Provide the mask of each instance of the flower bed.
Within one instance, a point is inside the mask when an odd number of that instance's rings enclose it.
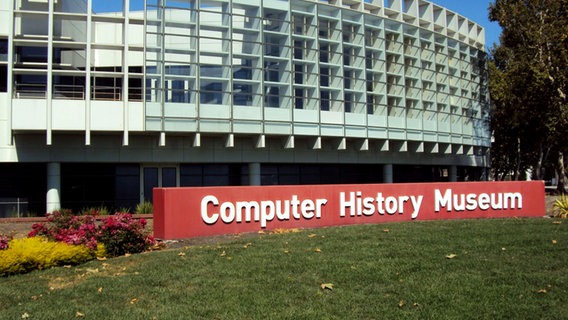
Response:
[[[47,215],[46,222],[34,224],[26,239],[17,239],[11,240],[7,237],[0,235],[0,249],[2,254],[0,268],[0,276],[30,271],[36,269],[42,269],[64,264],[78,264],[98,257],[107,256],[111,257],[131,253],[139,253],[147,250],[154,246],[155,240],[147,229],[145,219],[134,219],[131,213],[119,213],[101,218],[96,211],[91,211],[83,215],[74,215],[70,210],[60,210]]]

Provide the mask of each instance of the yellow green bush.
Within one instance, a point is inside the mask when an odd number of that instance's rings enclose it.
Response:
[[[561,218],[568,218],[568,197],[566,194],[562,194],[554,203],[553,205],[553,209],[554,217]]]
[[[105,255],[104,245],[98,245],[96,250],[92,250],[84,245],[70,245],[60,242],[49,241],[42,237],[30,237],[32,238],[14,239],[10,241],[8,249],[0,251],[0,276],[4,276],[29,272],[33,270],[50,268],[56,266],[81,264],[97,257],[101,257]]]

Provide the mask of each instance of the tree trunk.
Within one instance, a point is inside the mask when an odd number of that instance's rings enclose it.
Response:
[[[519,136],[517,139],[517,150],[516,161],[515,166],[513,179],[514,181],[518,181],[520,177],[521,159],[521,140]]]
[[[534,179],[537,180],[543,180],[543,176],[542,167],[544,159],[544,156],[543,147],[541,144],[539,152],[539,156],[536,167],[535,166]]]
[[[559,194],[563,194],[566,192],[565,187],[567,178],[566,176],[566,172],[564,164],[563,152],[559,152],[558,155],[557,169],[556,167],[558,178],[557,191]]]

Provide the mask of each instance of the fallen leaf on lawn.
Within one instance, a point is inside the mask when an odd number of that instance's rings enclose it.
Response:
[[[97,257],[97,260],[102,261],[104,261],[108,259],[105,257]]]
[[[313,238],[317,236],[316,234],[312,233],[313,234],[309,234],[308,237],[309,238]]]
[[[506,248],[504,247],[501,248],[502,251],[506,251]]]
[[[384,233],[388,233],[391,231],[388,229],[384,229],[383,231]]]
[[[180,252],[179,251],[178,256],[182,257],[186,255],[184,252]]]
[[[547,290],[545,289],[541,289],[536,292],[538,293],[547,293]]]
[[[258,234],[265,234],[265,231],[264,230],[260,230],[259,229]]]
[[[333,286],[335,286],[331,283],[322,283],[320,286],[321,289],[324,290],[333,290]]]
[[[288,254],[289,252],[289,250],[284,250],[284,253]]]
[[[447,260],[448,259],[452,259],[458,256],[455,254],[448,254],[450,255],[446,255]]]
[[[76,317],[85,317],[85,314],[78,311],[76,313]]]
[[[420,305],[419,304],[415,302],[416,303],[413,303],[414,308],[415,307],[419,307]]]
[[[103,292],[103,288],[101,287],[99,287],[97,291],[99,292],[97,293],[102,293]]]
[[[252,242],[251,244],[250,242],[246,244],[242,247],[246,249],[250,247],[251,245],[252,247]]]
[[[127,253],[123,256],[125,257],[129,257],[132,255],[129,253]]]
[[[94,269],[88,268],[86,269],[87,273],[98,273],[99,271],[99,269],[98,268]]]
[[[557,220],[552,223],[554,224],[562,224],[562,222]]]
[[[22,314],[21,318],[23,319],[27,319],[31,316],[27,313],[23,313],[25,314]]]
[[[319,248],[316,248],[314,251],[318,253],[321,253],[323,251]]]
[[[134,304],[138,302],[138,299],[137,298],[133,298],[130,300],[130,304]]]
[[[557,244],[557,240],[552,240],[552,244]]]
[[[405,304],[404,300],[400,300],[398,304],[399,309],[400,308],[404,307]]]
[[[72,268],[72,266],[70,265],[65,265],[62,267],[67,268]]]
[[[222,257],[226,256],[226,251],[224,251],[219,255]]]
[[[32,296],[31,299],[35,301],[36,300],[38,300],[38,297],[36,296]]]

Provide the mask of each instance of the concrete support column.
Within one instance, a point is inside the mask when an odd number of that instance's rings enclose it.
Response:
[[[47,184],[46,207],[46,212],[50,213],[61,208],[60,199],[61,177],[61,172],[60,163],[47,163]]]
[[[457,166],[453,165],[449,167],[449,181],[452,182],[457,182]]]
[[[383,182],[386,183],[393,183],[393,165],[391,164],[384,164],[383,167]]]
[[[249,185],[254,186],[260,186],[261,184],[261,167],[260,163],[249,163],[248,168],[249,166]]]

